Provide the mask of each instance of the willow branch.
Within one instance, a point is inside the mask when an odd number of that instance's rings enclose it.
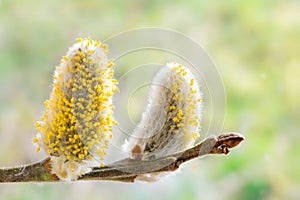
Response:
[[[195,158],[210,154],[228,154],[230,148],[237,146],[240,142],[244,140],[244,137],[236,133],[225,133],[227,134],[222,134],[216,137],[214,136],[210,137],[193,147],[182,152],[177,153],[164,157],[158,158],[154,158],[147,160],[135,160],[127,158],[116,162],[108,166],[102,167],[96,167],[90,172],[80,177],[79,180],[105,180],[118,181],[133,182],[140,177],[149,174],[154,174],[164,172],[169,172],[177,170],[181,164]],[[60,181],[56,175],[51,173],[50,157],[39,162],[32,164],[10,168],[0,168],[0,182],[51,182]]]

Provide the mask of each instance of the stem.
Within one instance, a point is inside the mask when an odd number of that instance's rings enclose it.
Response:
[[[39,162],[27,165],[19,166],[11,168],[1,168],[0,171],[0,182],[35,182],[54,181],[59,179],[54,175],[50,173],[51,171],[50,162],[50,158],[47,158]]]
[[[187,150],[164,157],[147,160],[137,160],[126,158],[104,167],[96,167],[89,173],[83,175],[77,180],[108,180],[115,181],[134,182],[135,179],[147,174],[156,174],[162,172],[169,172],[177,170],[181,164],[195,158],[210,154],[228,154],[230,148],[237,146],[240,142],[244,140],[244,137],[236,133],[225,133],[227,134],[222,134],[217,137],[213,136],[206,139],[197,145]],[[10,168],[4,168],[0,169],[0,182],[47,182],[60,181],[55,175],[51,173],[50,158],[47,158],[39,162],[32,164]]]

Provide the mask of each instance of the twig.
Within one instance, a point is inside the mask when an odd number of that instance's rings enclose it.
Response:
[[[102,167],[96,167],[90,172],[80,177],[79,180],[106,180],[117,181],[132,182],[141,176],[148,174],[153,174],[163,172],[168,172],[177,170],[181,164],[192,159],[209,154],[228,154],[230,148],[237,146],[240,142],[244,140],[244,137],[236,133],[225,133],[227,134],[222,134],[217,137],[213,136],[206,139],[197,145],[182,152],[171,155],[165,157],[146,160],[135,160],[127,158],[114,163],[108,166]],[[24,166],[20,166],[12,168],[4,168],[0,169],[0,182],[50,182],[59,181],[55,174],[51,174],[50,158],[46,158],[40,162]]]

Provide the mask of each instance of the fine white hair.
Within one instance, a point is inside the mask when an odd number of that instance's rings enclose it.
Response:
[[[202,94],[195,77],[187,67],[175,62],[170,62],[161,68],[156,75],[153,80],[146,109],[142,115],[142,119],[130,138],[123,144],[123,149],[134,159],[148,159],[152,157],[160,157],[165,156],[182,151],[192,146],[199,135],[202,104]]]

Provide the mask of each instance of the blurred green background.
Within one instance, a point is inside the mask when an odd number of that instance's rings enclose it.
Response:
[[[77,37],[89,37],[101,40],[125,30],[147,26],[165,27],[179,31],[194,39],[206,49],[223,77],[227,98],[224,131],[237,131],[246,135],[246,141],[227,156],[211,156],[191,162],[184,166],[181,173],[167,178],[157,183],[139,183],[129,184],[110,182],[88,182],[44,184],[0,184],[0,199],[121,199],[205,199],[300,199],[300,131],[300,65],[300,1],[200,1],[196,0],[186,1],[94,1],[90,0],[82,1],[77,0],[69,1],[0,0],[0,166],[12,166],[30,163],[41,159],[46,155],[35,152],[31,141],[35,131],[33,124],[43,113],[43,102],[49,95],[53,69]]]

